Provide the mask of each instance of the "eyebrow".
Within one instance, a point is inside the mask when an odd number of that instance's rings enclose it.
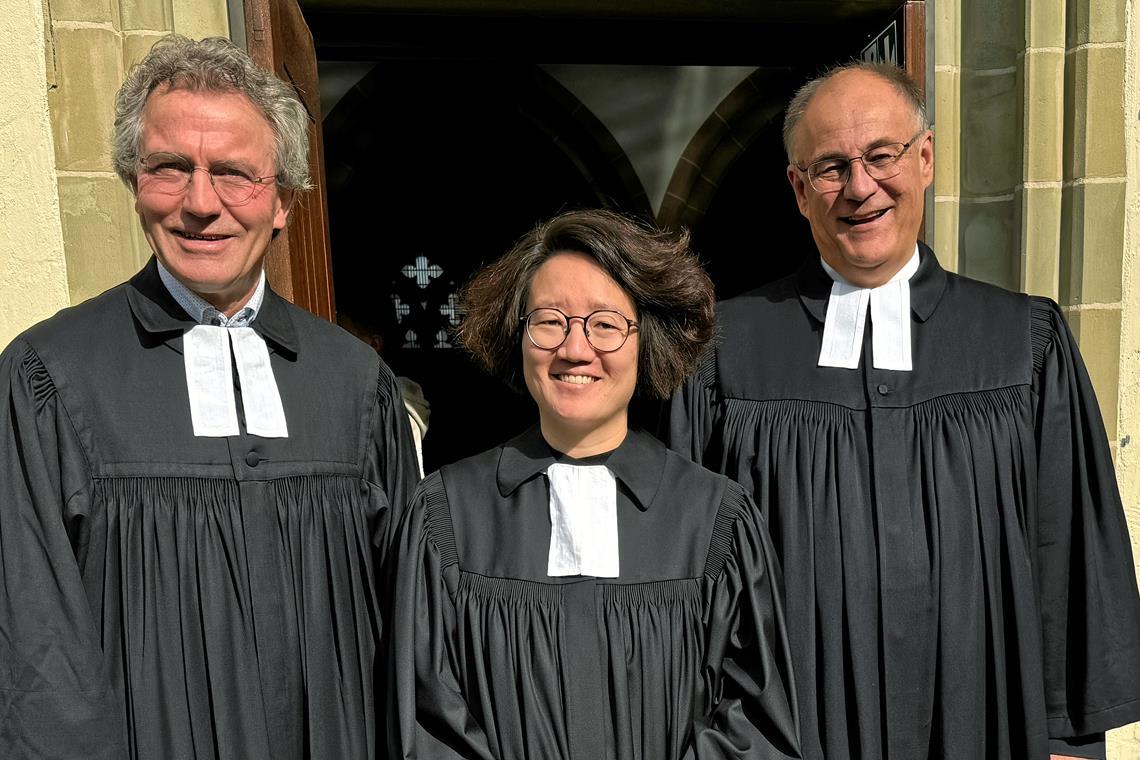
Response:
[[[223,158],[209,163],[206,168],[213,169],[218,167],[244,170],[256,175],[256,173],[251,163],[241,159]],[[187,155],[176,152],[159,150],[146,155],[144,158],[150,158],[155,156],[159,156],[180,161],[190,165],[194,165],[194,163]]]
[[[157,157],[161,157],[165,159],[177,160],[182,162],[191,163],[188,157],[182,154],[170,151],[154,151],[140,157],[146,159]]]
[[[876,148],[892,144],[904,144],[904,141],[884,137],[874,140],[861,150],[859,154],[860,155]],[[830,159],[850,159],[848,155],[836,151],[823,154],[808,161],[807,164],[811,164]]]
[[[624,315],[626,313],[624,308],[620,306],[606,302],[596,301],[591,301],[588,305],[589,313],[579,316],[585,316],[592,312],[605,310],[608,311],[614,311]],[[547,308],[556,308],[566,313],[568,308],[563,301],[555,300],[551,302],[543,304],[536,304],[530,309]],[[636,305],[633,310],[636,314]]]

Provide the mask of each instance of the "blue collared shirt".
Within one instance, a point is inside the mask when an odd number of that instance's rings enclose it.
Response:
[[[170,294],[184,311],[201,325],[214,325],[231,328],[236,327],[248,327],[255,319],[264,299],[266,278],[263,269],[260,274],[258,284],[253,294],[244,306],[231,317],[227,317],[199,295],[189,289],[167,270],[160,259],[155,258],[160,279]]]

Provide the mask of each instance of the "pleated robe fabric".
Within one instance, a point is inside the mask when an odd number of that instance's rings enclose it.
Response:
[[[871,364],[870,322],[858,370],[816,367],[831,282],[814,259],[793,276],[719,306],[720,344],[671,405],[670,446],[743,484],[766,515],[785,574],[788,621],[799,699],[804,756],[813,760],[916,760],[925,759],[1036,760],[1048,757],[1047,738],[1087,735],[1140,719],[1140,612],[1129,540],[1101,416],[1077,347],[1056,305],[944,272],[928,247],[922,246],[920,268],[911,281],[914,371],[876,370]]]
[[[494,758],[498,760],[649,760],[798,757],[794,696],[777,567],[763,521],[751,500],[737,485],[673,454],[649,434],[632,432],[606,462],[618,481],[619,577],[549,577],[546,573],[550,535],[549,488],[544,472],[555,457],[535,428],[505,445],[439,470],[420,484],[394,548],[398,552],[394,644],[394,724],[391,758]]]
[[[289,438],[265,439],[243,434],[224,438],[196,438],[192,431],[181,349],[183,331],[193,324],[160,284],[153,261],[133,280],[26,331],[0,356],[0,757],[168,760],[376,758],[382,750],[377,721],[385,680],[382,638],[387,594],[377,578],[390,537],[392,507],[402,505],[417,481],[414,454],[394,378],[367,346],[268,291],[253,328],[265,338],[287,418]]]

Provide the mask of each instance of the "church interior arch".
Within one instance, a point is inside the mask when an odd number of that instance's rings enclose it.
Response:
[[[565,209],[605,206],[671,227],[687,227],[723,298],[792,271],[812,245],[787,183],[780,133],[783,106],[797,84],[814,71],[852,55],[898,3],[828,3],[794,14],[786,3],[760,3],[717,16],[707,3],[674,4],[657,12],[571,13],[541,2],[528,14],[443,5],[428,14],[371,0],[303,1],[322,67],[322,100],[328,95],[324,124],[333,269],[338,309],[383,335],[383,354],[395,370],[420,382],[433,409],[425,450],[428,469],[491,446],[533,421],[532,403],[484,376],[451,344],[450,331],[460,317],[454,296],[473,270],[502,253],[534,223]],[[690,104],[686,125],[668,139],[641,140],[664,133],[657,121],[677,111],[678,92],[652,89],[696,78],[717,83]],[[332,84],[338,66],[349,73],[347,84]],[[641,78],[622,87],[610,86],[632,72]],[[640,419],[651,422],[652,410],[641,409]]]

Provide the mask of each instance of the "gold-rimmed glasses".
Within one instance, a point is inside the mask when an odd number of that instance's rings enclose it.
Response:
[[[206,174],[220,199],[228,205],[241,205],[248,202],[260,187],[264,187],[277,180],[275,175],[255,176],[248,170],[231,163],[219,162],[207,167],[197,166],[184,156],[171,153],[155,152],[140,159],[139,189],[169,195],[177,195],[185,192],[191,183],[195,172],[201,171]]]
[[[907,152],[927,130],[923,129],[906,142],[895,142],[876,145],[857,156],[847,157],[828,156],[804,166],[793,164],[797,169],[806,175],[811,186],[819,193],[835,192],[844,188],[850,179],[853,161],[860,161],[867,174],[875,180],[885,180],[897,176],[901,170],[900,162]]]

